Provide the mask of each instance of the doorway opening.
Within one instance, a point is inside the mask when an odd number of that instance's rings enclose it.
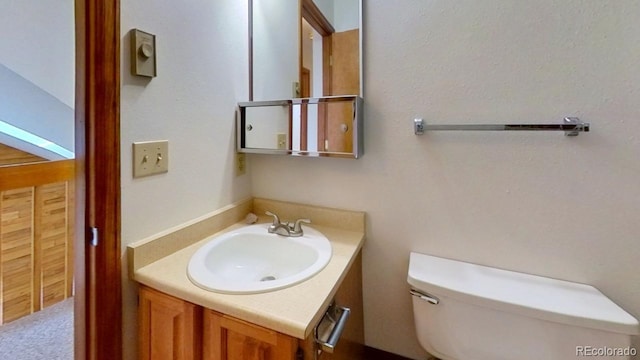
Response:
[[[76,55],[74,1],[53,3],[44,1],[12,2],[4,5],[0,23],[0,31],[4,34],[0,42],[0,278],[0,358],[16,358],[27,359],[46,358],[46,354],[73,359],[74,248],[75,220],[75,87]]]

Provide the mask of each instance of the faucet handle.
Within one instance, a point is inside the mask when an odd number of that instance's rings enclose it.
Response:
[[[266,211],[265,214],[273,217],[273,221],[272,225],[276,226],[279,225],[280,225],[280,221],[279,217],[275,214],[269,211]]]
[[[295,232],[302,232],[302,229],[301,224],[303,223],[310,224],[311,222],[311,220],[302,218],[295,221],[294,227],[293,230]]]

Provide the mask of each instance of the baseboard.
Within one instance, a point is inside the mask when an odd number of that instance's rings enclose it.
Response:
[[[365,350],[364,352],[366,360],[411,360],[404,357],[371,347],[365,346]]]

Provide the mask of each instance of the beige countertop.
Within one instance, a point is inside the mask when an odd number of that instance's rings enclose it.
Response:
[[[243,222],[238,222],[217,233],[196,242],[159,259],[139,267],[131,264],[133,280],[168,294],[207,308],[301,339],[308,337],[330,303],[343,279],[364,243],[364,231],[340,229],[324,225],[313,224],[309,226],[321,232],[330,240],[332,248],[332,256],[326,267],[310,279],[290,287],[270,292],[257,294],[237,295],[217,293],[205,290],[193,284],[187,277],[187,265],[192,255],[212,237],[245,225]],[[135,258],[134,254],[130,256],[130,261]]]

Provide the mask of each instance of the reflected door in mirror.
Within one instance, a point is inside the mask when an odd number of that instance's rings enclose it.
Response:
[[[361,62],[361,0],[250,0],[249,5],[250,22],[249,51],[250,68],[249,73],[250,89],[249,100],[264,100],[345,95],[362,95]]]

